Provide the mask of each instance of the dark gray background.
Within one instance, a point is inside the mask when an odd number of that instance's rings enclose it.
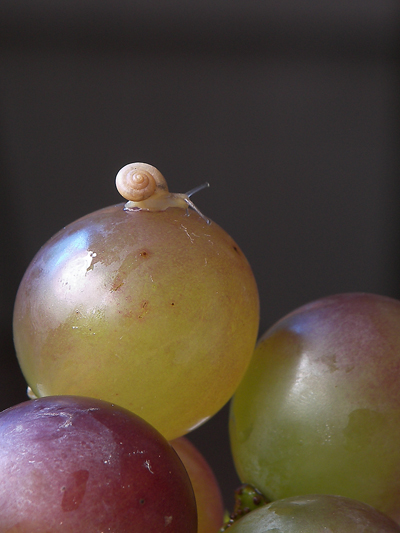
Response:
[[[171,191],[184,192],[208,179],[212,188],[197,195],[195,204],[233,236],[252,264],[261,296],[261,333],[281,316],[307,301],[337,292],[368,291],[399,297],[399,58],[400,2],[396,0],[248,0],[150,1],[98,0],[56,1],[2,0],[0,7],[0,153],[1,189],[0,336],[1,344],[0,405],[1,409],[25,399],[25,387],[12,348],[11,319],[14,297],[22,274],[38,248],[60,228],[87,212],[121,201],[114,187],[114,175],[126,162],[143,161],[156,165],[167,178]],[[237,480],[229,453],[227,430],[227,407],[191,436],[213,466],[229,507]]]

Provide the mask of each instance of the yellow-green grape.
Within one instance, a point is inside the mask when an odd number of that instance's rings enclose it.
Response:
[[[83,395],[110,401],[135,412],[154,426],[169,440],[182,436],[217,412],[232,396],[246,369],[255,346],[259,321],[259,303],[257,287],[251,268],[243,253],[231,237],[215,223],[193,210],[189,195],[173,195],[163,187],[154,205],[148,200],[111,206],[83,217],[63,229],[42,247],[28,268],[19,287],[14,310],[14,337],[18,360],[34,396],[67,394]],[[136,164],[134,173],[143,175],[137,182],[158,171],[149,165]]]
[[[365,502],[400,522],[400,301],[391,298],[370,294],[354,293],[326,297],[299,308],[280,320],[261,337],[247,372],[234,396],[231,406],[230,435],[235,464],[241,481],[252,484],[272,501],[301,494],[337,494]]]

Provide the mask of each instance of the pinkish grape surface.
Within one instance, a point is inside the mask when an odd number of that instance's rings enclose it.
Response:
[[[22,403],[0,413],[0,533],[145,533],[197,533],[197,516],[195,500],[190,480],[180,459],[166,440],[150,425],[132,413],[108,403],[88,398],[70,397],[48,397]]]

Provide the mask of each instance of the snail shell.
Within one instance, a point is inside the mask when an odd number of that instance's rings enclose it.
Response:
[[[141,202],[162,191],[169,192],[166,181],[162,174],[153,166],[143,163],[133,163],[125,166],[119,171],[116,177],[116,186],[119,193],[128,200],[134,202]]]

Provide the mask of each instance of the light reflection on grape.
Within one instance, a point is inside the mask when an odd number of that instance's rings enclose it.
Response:
[[[104,266],[101,260],[101,255],[91,249],[90,237],[95,228],[89,230],[81,229],[65,237],[54,245],[51,255],[44,257],[41,267],[45,270],[51,282],[50,290],[41,290],[41,304],[45,308],[52,310],[51,315],[53,319],[57,318],[58,325],[53,322],[53,328],[64,323],[71,314],[71,303],[76,309],[74,324],[71,329],[79,329],[79,319],[93,315],[104,318],[105,314],[104,309],[113,297],[111,293],[107,293],[101,290],[105,283]],[[57,299],[57,311],[54,313],[54,295]],[[52,298],[48,296],[53,293]],[[111,281],[112,276],[108,276]]]
[[[51,256],[47,259],[46,264],[47,270],[51,273],[57,269],[61,264],[65,264],[68,262],[70,255],[75,253],[75,251],[87,251],[89,240],[89,234],[86,229],[82,229],[76,232],[75,232],[68,236],[65,236],[63,240],[55,243]]]

